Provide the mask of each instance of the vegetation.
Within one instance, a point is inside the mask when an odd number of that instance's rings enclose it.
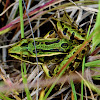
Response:
[[[10,0],[5,0],[0,2],[1,7],[0,22],[2,23],[0,26],[1,53],[0,54],[1,64],[0,69],[0,100],[20,100],[22,99],[31,100],[79,100],[88,99],[99,100],[100,91],[99,86],[100,80],[100,73],[99,69],[100,65],[100,44],[99,40],[100,36],[99,31],[100,33],[100,2],[97,0],[73,0],[75,1],[69,0],[70,1],[62,0],[46,0],[48,1],[40,0],[35,0],[33,1],[29,0],[23,1],[25,0],[19,0],[19,2],[14,2]]]

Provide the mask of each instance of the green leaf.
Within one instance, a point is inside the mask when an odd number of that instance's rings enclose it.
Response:
[[[95,60],[97,61],[94,61],[86,63],[85,64],[86,68],[87,66],[92,67],[100,67],[100,60]]]
[[[93,52],[95,48],[100,42],[100,34],[97,34],[97,32],[95,32],[93,38],[92,42],[93,44],[91,52],[92,51]],[[100,33],[100,27],[99,29],[100,25],[100,0],[99,1],[99,10],[97,15],[95,27],[94,31],[99,31]]]

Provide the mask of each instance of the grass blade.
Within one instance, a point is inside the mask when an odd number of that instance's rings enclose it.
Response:
[[[91,52],[93,52],[95,48],[100,42],[100,34],[96,34],[96,31],[94,34],[93,41],[92,39],[93,44]],[[96,20],[95,29],[93,30],[98,31],[100,31],[100,28],[97,27],[100,27],[100,0],[99,1],[99,9]]]

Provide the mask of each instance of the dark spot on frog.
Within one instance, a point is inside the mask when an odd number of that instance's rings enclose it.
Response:
[[[73,54],[75,53],[74,51]]]
[[[64,28],[64,31],[67,32],[68,28]]]
[[[81,45],[84,41],[85,40],[77,40]]]
[[[85,37],[85,35],[82,35],[80,36]]]
[[[70,52],[70,49],[67,49],[66,52]]]
[[[78,32],[79,33],[80,33],[79,29]]]
[[[73,27],[72,25],[72,29],[76,29]]]
[[[85,50],[82,50],[83,55],[85,52]]]
[[[66,33],[67,32],[63,31],[63,35],[66,35]]]
[[[74,39],[75,32],[73,32],[70,38],[71,40],[75,40]]]
[[[69,70],[73,71],[74,70],[73,63],[71,63],[70,66]]]
[[[78,57],[78,54],[75,56]]]
[[[63,22],[60,22],[61,26],[64,27]]]
[[[42,41],[41,44],[44,44]]]
[[[45,42],[46,45],[53,44],[53,43],[57,43],[61,40],[55,40],[57,41],[49,42]]]
[[[28,47],[28,43],[24,43],[20,46]]]
[[[49,50],[40,50],[43,52],[59,52],[59,49],[51,49]]]
[[[69,68],[72,70],[70,71],[74,71],[74,67]]]
[[[76,58],[74,61],[77,62],[81,62],[81,60]]]

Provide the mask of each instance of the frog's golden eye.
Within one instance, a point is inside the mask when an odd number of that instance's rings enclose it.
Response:
[[[67,48],[68,46],[68,44],[66,43],[64,43],[60,46],[63,48]]]

